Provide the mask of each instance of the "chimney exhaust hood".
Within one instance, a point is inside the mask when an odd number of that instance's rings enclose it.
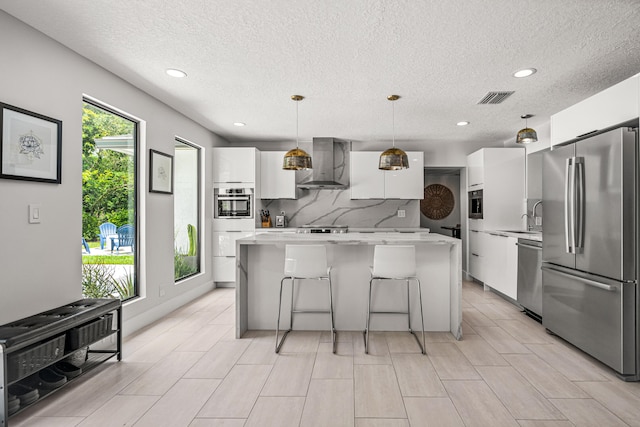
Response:
[[[338,189],[344,189],[348,188],[348,143],[331,137],[323,137],[321,138],[313,138],[312,147],[312,151],[313,167],[311,180],[297,185],[299,189],[325,189],[329,190]]]

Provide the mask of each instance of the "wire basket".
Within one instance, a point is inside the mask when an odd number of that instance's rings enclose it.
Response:
[[[109,313],[97,319],[75,328],[69,329],[67,332],[67,351],[73,351],[86,346],[99,340],[109,335],[112,331],[112,323],[113,315]]]
[[[64,355],[65,343],[65,335],[61,335],[52,339],[33,345],[15,353],[10,353],[7,358],[8,382],[14,381],[29,375],[58,360]]]

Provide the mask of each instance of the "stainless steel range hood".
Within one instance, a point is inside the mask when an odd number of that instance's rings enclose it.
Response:
[[[344,189],[348,188],[348,158],[349,150],[348,143],[334,138],[326,137],[320,138],[313,138],[312,151],[312,164],[313,162],[312,176],[310,181],[300,183],[296,186],[301,189]]]

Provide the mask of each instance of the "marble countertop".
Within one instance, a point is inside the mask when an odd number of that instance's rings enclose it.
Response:
[[[530,231],[508,230],[485,230],[486,234],[487,233],[497,234],[510,237],[522,238],[530,240],[538,241],[542,241],[542,231]]]
[[[417,231],[404,231],[400,232],[361,232],[314,234],[284,233],[257,233],[253,236],[238,239],[236,243],[245,244],[264,244],[287,243],[318,242],[333,244],[414,244],[460,244],[462,240],[443,235]]]
[[[417,227],[413,228],[368,228],[348,227],[348,233],[367,233],[390,232],[398,232],[407,233],[420,232],[429,233],[431,229],[427,228],[421,228]],[[256,228],[256,233],[269,232],[297,232],[298,227],[271,227],[267,228]]]

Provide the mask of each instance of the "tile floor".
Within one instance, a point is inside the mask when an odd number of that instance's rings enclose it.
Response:
[[[562,426],[640,426],[640,383],[622,383],[610,370],[554,336],[548,335],[542,326],[520,313],[517,308],[474,283],[463,283],[464,339],[456,342],[449,333],[427,333],[427,356],[421,355],[410,333],[372,333],[370,355],[365,355],[360,332],[339,332],[338,354],[333,356],[328,332],[292,332],[279,355],[273,353],[274,338],[271,332],[251,332],[242,340],[234,340],[234,289],[219,289],[179,309],[125,341],[125,361],[107,364],[10,420],[10,426],[147,426],[192,427],[307,426],[402,427],[411,426],[519,426],[523,427]]]

